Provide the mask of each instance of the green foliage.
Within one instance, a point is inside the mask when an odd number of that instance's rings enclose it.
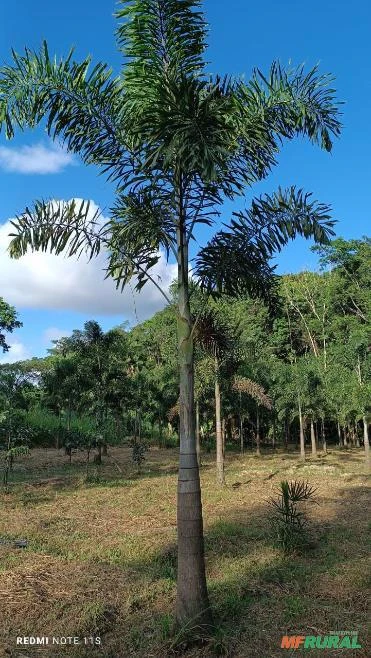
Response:
[[[304,511],[300,511],[299,504],[305,501],[312,500],[316,490],[307,482],[294,480],[294,482],[282,481],[280,487],[280,494],[278,499],[271,498],[270,505],[272,511],[271,520],[276,542],[287,553],[305,548],[308,543],[308,521]]]
[[[139,474],[143,464],[145,460],[145,455],[148,450],[148,445],[144,441],[140,441],[134,438],[130,443],[132,450],[132,459],[133,463],[137,466],[138,472]]]
[[[12,333],[14,329],[21,327],[22,323],[17,319],[17,314],[15,308],[6,303],[4,299],[0,296],[0,348],[4,352],[8,351],[9,347],[6,341],[6,333]]]
[[[268,264],[272,256],[298,235],[308,238],[312,236],[317,243],[327,243],[334,234],[333,230],[334,222],[330,220],[329,207],[309,199],[311,195],[292,187],[288,190],[279,190],[271,196],[267,195],[253,202],[250,210],[234,214],[235,219],[231,220],[230,229],[219,231],[199,254],[196,260],[196,273],[200,278],[202,288],[208,291],[222,292],[234,296],[244,291],[253,296],[265,296],[269,299],[269,293],[275,281],[274,274],[275,267]]]
[[[0,68],[0,124],[10,139],[17,129],[33,128],[44,120],[49,136],[62,140],[70,151],[78,153],[86,164],[98,165],[105,174],[116,182],[116,200],[109,220],[103,227],[91,212],[88,203],[37,201],[12,223],[15,230],[10,248],[13,257],[24,255],[28,248],[78,256],[85,250],[93,258],[104,246],[108,255],[108,273],[122,286],[135,277],[134,285],[139,289],[149,280],[158,285],[150,272],[158,261],[160,248],[177,255],[177,217],[181,198],[185,245],[193,238],[196,227],[201,223],[213,224],[226,196],[232,199],[244,193],[247,186],[264,178],[274,165],[283,139],[303,135],[326,150],[332,150],[332,137],[340,134],[339,109],[329,75],[320,75],[316,67],[306,73],[303,67],[286,69],[274,61],[267,76],[255,69],[250,81],[208,75],[204,58],[207,28],[199,0],[137,0],[120,2],[117,12],[118,19],[117,42],[125,57],[125,66],[116,79],[104,63],[91,67],[89,57],[77,64],[71,51],[65,59],[51,58],[45,42],[38,53],[27,49],[23,55],[13,52],[13,62]],[[327,206],[310,200],[309,195],[293,187],[253,202],[250,212],[236,214],[227,231],[220,231],[198,256],[196,269],[205,288],[212,291],[228,290],[234,294],[242,288],[259,295],[268,290],[274,272],[266,260],[297,234],[312,237],[318,242],[327,240],[332,227]]]

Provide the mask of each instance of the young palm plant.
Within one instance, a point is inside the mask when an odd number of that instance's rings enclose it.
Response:
[[[277,542],[280,547],[287,553],[301,549],[308,544],[308,521],[305,512],[301,511],[299,507],[299,503],[312,499],[315,493],[316,489],[310,486],[308,482],[300,481],[282,481],[280,485],[280,494],[278,500],[271,498],[270,505],[273,513],[271,520]]]
[[[38,200],[15,220],[10,250],[12,257],[21,257],[29,248],[74,256],[86,252],[91,259],[104,249],[108,257],[107,273],[122,287],[134,277],[138,291],[149,281],[161,287],[153,272],[162,250],[177,261],[179,370],[180,374],[180,450],[178,496],[178,574],[177,621],[182,624],[210,625],[212,620],[206,587],[201,497],[195,438],[192,323],[189,299],[190,245],[200,224],[213,224],[225,198],[232,200],[242,195],[253,183],[265,177],[273,167],[283,139],[306,135],[313,143],[330,152],[332,137],[340,134],[339,112],[329,76],[320,74],[316,68],[306,72],[303,67],[286,70],[275,62],[266,77],[256,69],[250,81],[208,75],[204,57],[207,28],[199,0],[120,0],[118,11],[117,45],[124,57],[124,67],[117,78],[104,63],[91,68],[89,58],[77,64],[71,51],[62,61],[50,57],[46,43],[39,52],[13,53],[13,63],[0,68],[0,123],[10,139],[16,130],[43,124],[51,138],[62,140],[68,150],[78,154],[84,163],[98,166],[109,179],[116,182],[116,201],[105,226],[92,212],[88,202]],[[224,291],[234,295],[246,290],[255,295],[272,280],[274,268],[268,263],[271,256],[297,235],[314,238],[316,242],[326,242],[333,232],[328,207],[311,199],[309,195],[294,187],[254,201],[250,209],[236,214],[195,257],[193,271],[206,291]]]

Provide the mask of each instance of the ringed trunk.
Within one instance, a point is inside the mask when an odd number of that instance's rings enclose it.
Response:
[[[179,424],[180,446],[177,504],[178,564],[176,613],[177,624],[182,627],[210,627],[212,619],[206,584],[201,493],[196,447],[194,395],[194,365],[193,342],[188,283],[188,253],[184,228],[181,223],[178,232],[178,340],[180,383],[179,391],[180,395]]]

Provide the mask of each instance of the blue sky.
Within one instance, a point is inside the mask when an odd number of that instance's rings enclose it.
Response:
[[[214,72],[250,75],[254,65],[266,72],[274,58],[285,64],[305,62],[309,68],[319,61],[321,71],[334,73],[338,99],[343,101],[343,131],[330,156],[301,139],[285,144],[279,158],[279,165],[266,180],[249,191],[247,198],[288,185],[295,184],[313,193],[316,198],[332,205],[334,218],[338,220],[337,233],[345,237],[360,237],[369,232],[370,220],[369,206],[371,134],[369,123],[371,104],[371,77],[367,66],[370,61],[371,7],[368,0],[355,0],[351,5],[343,0],[315,0],[306,5],[296,0],[267,0],[263,3],[249,3],[244,0],[206,0],[204,6],[210,27],[208,57],[210,70]],[[132,322],[143,319],[161,306],[161,299],[152,291],[145,291],[134,301],[130,289],[121,297],[109,287],[109,281],[102,285],[102,263],[88,266],[38,257],[11,264],[3,251],[0,255],[0,295],[16,305],[24,325],[13,337],[13,358],[34,355],[44,355],[51,339],[82,325],[86,319],[97,318],[106,329],[125,320]],[[115,3],[110,1],[66,0],[62,3],[52,3],[46,0],[19,1],[3,5],[0,32],[0,61],[9,61],[10,49],[38,48],[43,39],[47,39],[51,53],[66,54],[70,46],[75,46],[77,60],[91,53],[96,61],[108,61],[118,72],[122,59],[115,47],[114,31],[116,22],[113,16]],[[6,221],[37,198],[69,199],[73,197],[92,199],[100,208],[109,208],[113,198],[113,187],[91,169],[53,148],[43,131],[37,130],[19,135],[10,143],[0,134],[0,233],[4,247]],[[279,272],[296,271],[308,267],[316,268],[316,257],[309,251],[310,243],[298,240],[284,250],[278,259]],[[223,220],[229,219],[231,207],[226,205]],[[163,262],[161,272],[170,279]],[[84,285],[91,287],[89,294],[84,295]]]

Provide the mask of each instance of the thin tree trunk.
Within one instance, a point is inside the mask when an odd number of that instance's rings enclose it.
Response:
[[[289,424],[287,419],[285,418],[284,424],[285,434],[285,447],[286,451],[288,450],[289,438]]]
[[[240,450],[241,456],[244,452],[244,443],[243,428],[242,407],[242,400],[241,391],[239,391],[239,421],[240,441]]]
[[[141,409],[139,409],[138,414],[138,437],[139,443],[141,440],[141,433],[142,429],[141,418]]]
[[[205,569],[202,508],[199,472],[196,449],[194,395],[194,364],[193,341],[188,282],[188,252],[184,219],[180,217],[180,223],[177,233],[178,257],[178,345],[180,376],[180,398],[179,421],[180,450],[177,504],[178,562],[176,616],[178,625],[203,627],[212,625],[212,617],[207,590]],[[180,209],[182,204],[180,199]]]
[[[217,357],[215,357],[215,408],[216,430],[216,477],[218,485],[224,485],[225,483],[224,469],[223,438],[221,420],[221,399],[219,377],[219,366]]]
[[[343,442],[342,441],[342,437],[340,423],[338,419],[337,421],[337,429],[339,444],[339,446],[342,446]]]
[[[364,441],[365,455],[366,465],[370,467],[371,463],[370,458],[370,447],[369,443],[368,424],[366,416],[364,414],[363,419]],[[360,388],[362,389],[363,385],[361,367],[360,357],[358,355],[358,373]]]
[[[163,448],[163,430],[162,419],[160,418],[158,419],[159,437],[159,447],[160,449]]]
[[[327,446],[325,430],[324,420],[322,417],[321,422],[321,430],[322,448],[324,453],[327,454]]]
[[[371,463],[370,446],[368,428],[368,424],[366,416],[363,416],[364,441],[364,445],[365,453],[366,464],[371,467]]]
[[[200,468],[201,464],[201,456],[200,435],[200,425],[199,406],[199,402],[197,399],[196,404],[196,450],[198,465]]]
[[[311,440],[312,456],[316,457],[317,455],[316,439],[315,435],[314,426],[313,420],[311,420],[310,426]]]
[[[299,424],[300,428],[300,458],[305,461],[305,440],[304,431],[303,420],[301,403],[300,396],[298,398]]]
[[[223,464],[225,464],[225,449],[227,438],[227,434],[226,421],[224,417],[222,420],[222,439],[223,459]]]
[[[257,405],[256,422],[256,453],[259,457],[261,455],[260,444],[260,421],[259,412],[259,408]]]
[[[68,401],[68,405],[67,420],[67,430],[70,431],[71,427],[71,412],[72,414],[71,407],[71,400],[69,397]]]
[[[58,451],[60,447],[60,439],[62,423],[61,414],[61,409],[58,405],[58,428],[56,438],[56,442],[55,446]]]

